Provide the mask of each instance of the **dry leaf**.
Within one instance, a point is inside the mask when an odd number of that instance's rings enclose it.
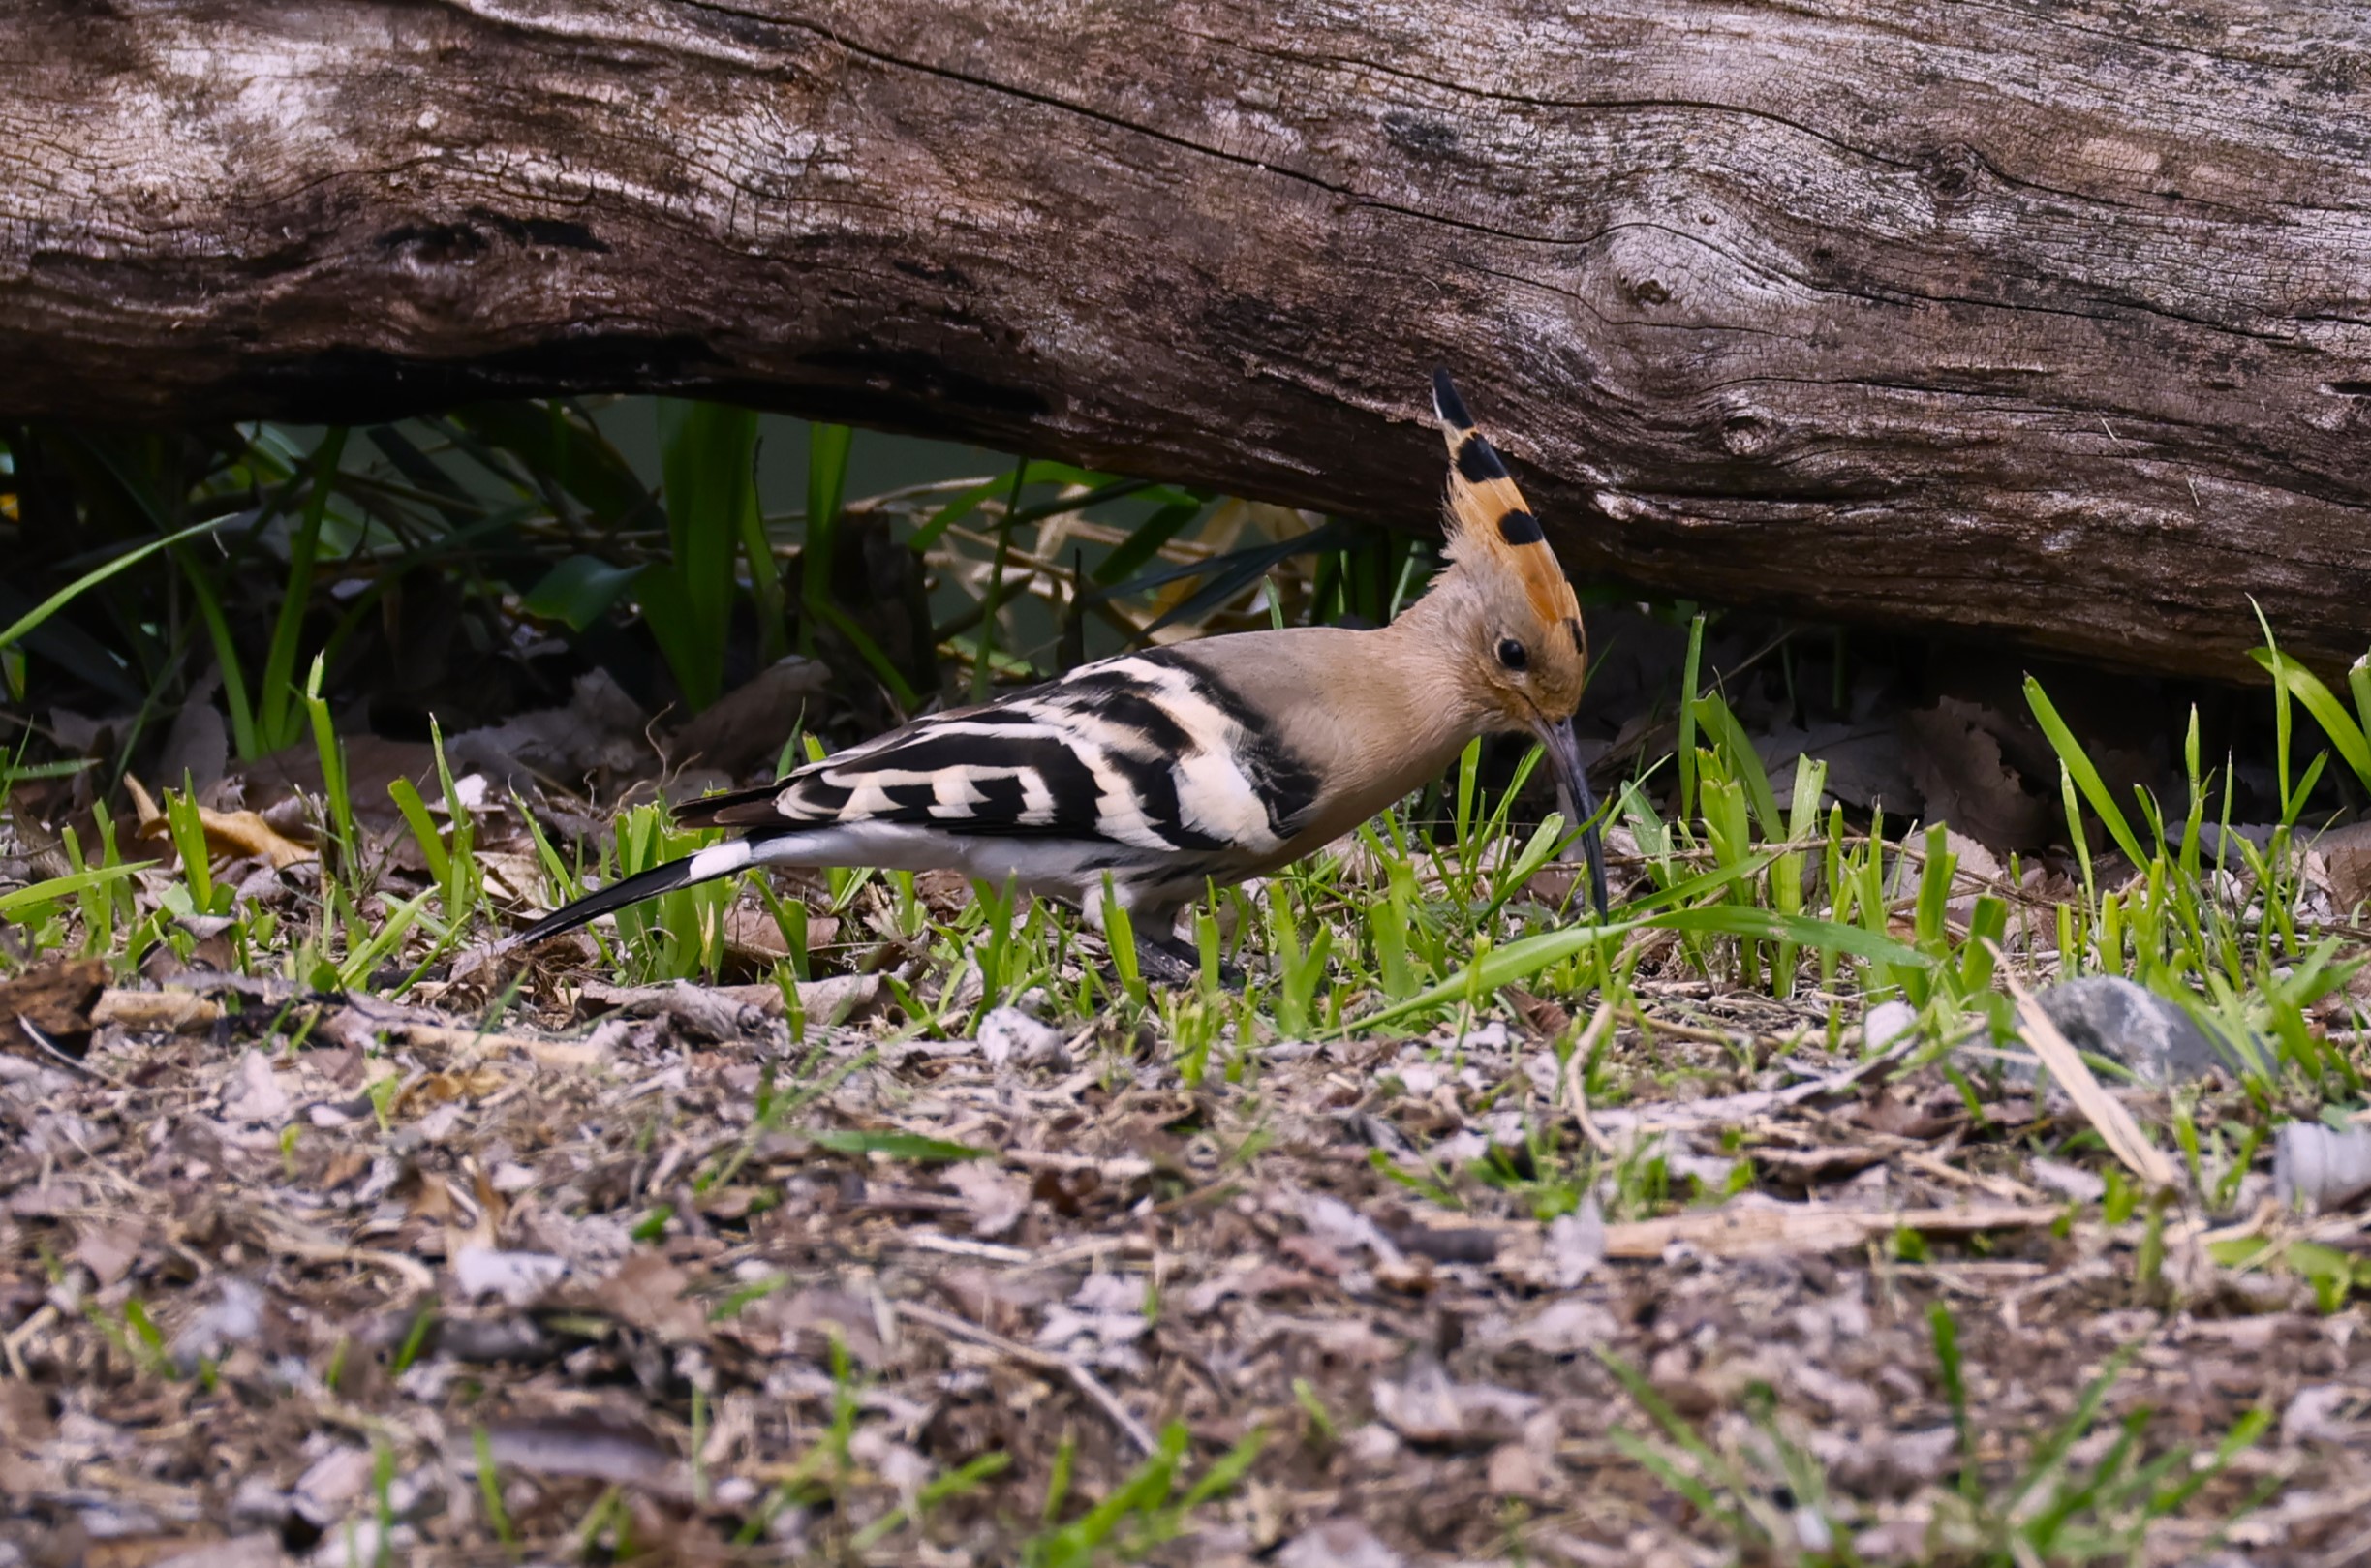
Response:
[[[2027,789],[2020,774],[2004,760],[1999,731],[2006,722],[1983,704],[1944,695],[1932,707],[1912,711],[1904,717],[1909,740],[1904,752],[1906,770],[1925,800],[1925,819],[1945,823],[1998,850],[2040,848],[2046,843],[2054,823],[2048,804]]]
[[[19,1025],[19,1019],[59,1050],[77,1060],[87,1053],[97,1006],[103,996],[108,969],[104,960],[45,963],[0,984],[0,1049],[39,1053],[39,1045]]]
[[[670,767],[681,768],[696,764],[738,778],[761,762],[770,764],[779,756],[785,737],[794,732],[831,684],[829,667],[817,661],[792,654],[772,664],[692,718],[665,743]],[[621,727],[625,734],[639,733],[640,723],[637,715]]]
[[[1599,1345],[1618,1342],[1621,1326],[1611,1311],[1600,1304],[1576,1297],[1566,1297],[1551,1303],[1526,1320],[1504,1331],[1503,1341],[1524,1345],[1544,1355],[1564,1357],[1582,1354]]]
[[[1560,1005],[1517,987],[1508,987],[1504,994],[1517,1009],[1526,1028],[1540,1039],[1553,1040],[1561,1035],[1572,1025],[1573,1015]]]
[[[1329,1520],[1292,1539],[1277,1553],[1278,1568],[1403,1568],[1405,1559],[1375,1537],[1366,1524],[1354,1517],[1344,1516]]]
[[[1831,1206],[1735,1201],[1719,1209],[1693,1211],[1670,1217],[1607,1226],[1607,1253],[1616,1258],[1659,1258],[1674,1243],[1683,1243],[1713,1257],[1740,1257],[1839,1250],[1901,1229],[1932,1234],[1971,1234],[1986,1231],[2048,1227],[2062,1215],[2056,1207],[1998,1204],[1887,1212],[1849,1210]]]
[[[710,1336],[707,1318],[697,1303],[685,1299],[691,1282],[687,1274],[657,1251],[642,1248],[628,1255],[615,1273],[593,1289],[593,1301],[625,1322],[651,1333],[666,1342],[705,1343]]]
[[[979,1023],[978,1039],[982,1054],[992,1066],[1066,1070],[1069,1062],[1061,1032],[1015,1007],[1001,1006],[991,1010]]]
[[[91,1016],[93,1023],[117,1026],[131,1032],[201,1032],[210,1029],[222,1015],[220,1005],[210,999],[186,991],[145,992],[109,988],[101,995]]]
[[[231,859],[251,858],[264,861],[275,871],[302,861],[318,859],[318,850],[291,840],[254,810],[223,812],[200,804],[195,808],[210,855]],[[144,841],[171,843],[171,834],[166,814],[136,781],[127,775],[125,782],[138,813],[136,836]]]
[[[544,1253],[504,1250],[481,1246],[464,1246],[453,1251],[448,1261],[457,1287],[465,1298],[474,1300],[490,1295],[499,1296],[507,1305],[520,1309],[535,1305],[570,1271],[566,1260]]]
[[[1032,1196],[1029,1183],[986,1161],[961,1161],[948,1168],[943,1179],[970,1207],[972,1234],[989,1240],[1007,1235],[1026,1214]]]
[[[146,1239],[146,1227],[138,1225],[91,1224],[80,1229],[72,1256],[90,1271],[96,1283],[103,1289],[122,1279],[139,1259]]]
[[[277,1126],[286,1121],[293,1101],[280,1083],[271,1059],[260,1051],[250,1050],[241,1057],[234,1078],[226,1090],[222,1105],[223,1119],[234,1124],[260,1124]]]
[[[1401,1381],[1378,1380],[1372,1391],[1376,1414],[1409,1442],[1449,1447],[1487,1446],[1516,1438],[1522,1426],[1540,1406],[1537,1397],[1497,1386],[1456,1382],[1436,1359],[1421,1354]]]

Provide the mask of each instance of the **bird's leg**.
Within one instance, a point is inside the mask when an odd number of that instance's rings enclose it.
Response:
[[[1187,988],[1197,984],[1201,977],[1201,957],[1194,945],[1178,939],[1173,933],[1181,904],[1162,908],[1149,907],[1130,911],[1128,925],[1134,938],[1138,970],[1146,979],[1165,987]],[[1101,899],[1091,896],[1082,906],[1088,924],[1103,936],[1108,946],[1113,939],[1103,917]],[[1222,985],[1240,990],[1246,978],[1235,966],[1222,962],[1217,972]]]

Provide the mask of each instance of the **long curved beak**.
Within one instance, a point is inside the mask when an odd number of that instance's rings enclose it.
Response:
[[[1561,721],[1540,723],[1533,731],[1547,754],[1558,791],[1559,808],[1569,824],[1580,826],[1594,906],[1601,919],[1608,911],[1608,891],[1600,829],[1595,819],[1598,808],[1589,788],[1570,718]]]

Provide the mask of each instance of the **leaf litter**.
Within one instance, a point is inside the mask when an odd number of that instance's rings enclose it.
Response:
[[[710,978],[637,978],[590,939],[521,966],[472,938],[338,985],[239,974],[222,917],[191,913],[126,984],[96,963],[41,963],[0,985],[0,1562],[220,1565],[640,1553],[680,1561],[1346,1563],[2010,1560],[2052,1509],[2091,1521],[2039,1559],[2341,1563],[2371,1555],[2371,1356],[2359,1329],[2366,1129],[2293,1119],[2212,1201],[2169,1150],[2168,1125],[2209,1125],[2230,1074],[2099,1074],[2069,1040],[2070,1003],[2013,978],[2044,944],[2013,935],[1999,955],[2029,1057],[1938,1048],[1918,1010],[1890,1001],[1858,1025],[1812,972],[1793,998],[1694,963],[1677,933],[1641,932],[1622,1002],[1508,987],[1504,1016],[1459,1016],[1420,1033],[1323,1030],[1231,1038],[1227,1070],[1202,1070],[1158,1039],[1159,1011],[1076,1007],[1101,957],[1074,947],[1029,991],[989,1007],[979,959],[953,971],[878,882],[844,898],[811,886],[802,977],[760,979],[791,953],[771,908],[736,902]],[[638,723],[595,683],[569,709],[590,725],[511,722],[460,746],[480,860],[513,901],[541,889],[531,826],[571,840],[598,826],[541,769],[632,786]],[[285,778],[231,776],[194,820],[238,904],[301,920],[323,875]],[[1859,749],[1863,794],[1979,787],[1913,716],[1906,761],[1868,714],[1828,738]],[[1950,839],[1959,872],[1942,916],[1965,934],[1987,891],[2037,905],[2074,889],[2074,870]],[[752,698],[669,753],[679,766],[752,766]],[[443,811],[433,753],[349,754],[359,801],[407,777]],[[433,880],[394,817],[372,819],[384,888]],[[2305,892],[2335,901],[2357,872],[2347,839],[2308,856]],[[134,880],[143,909],[177,883],[169,826]],[[1416,890],[1446,898],[1470,875],[1431,860]],[[786,662],[763,700],[803,702],[813,683]],[[1648,856],[1628,825],[1608,836],[1640,886]],[[1549,864],[1524,895],[1561,904],[1572,876]],[[952,919],[970,890],[931,888],[926,918]],[[960,1031],[916,1029],[916,1007],[966,1023]],[[1972,749],[2021,793],[2000,745]]]
[[[1561,1119],[1541,1044],[1507,1032],[1398,1046],[1397,1089],[1378,1087],[1371,1041],[1285,1055],[1247,1086],[1180,1081],[1113,1041],[1081,1040],[1077,1066],[1017,1020],[884,1063],[877,1031],[831,1026],[797,1046],[777,1012],[683,981],[657,999],[589,986],[545,1029],[406,1030],[386,1010],[320,998],[310,1045],[289,1050],[262,1010],[220,1011],[189,1034],[98,1023],[88,1056],[108,1084],[19,1054],[2,1090],[15,1135],[0,1175],[12,1410],[1,1475],[20,1528],[115,1562],[346,1560],[358,1550],[460,1551],[492,1538],[481,1470],[519,1540],[562,1540],[604,1507],[628,1536],[688,1559],[835,1552],[882,1560],[1007,1561],[1067,1452],[1078,1496],[1112,1496],[1174,1421],[1206,1462],[1260,1431],[1263,1459],[1149,1555],[1192,1562],[1495,1560],[1703,1560],[1705,1525],[1609,1442],[1610,1431],[1652,1430],[1607,1364],[1617,1357],[1714,1445],[1747,1450],[1770,1430],[1821,1460],[1871,1547],[1930,1540],[1955,1449],[1921,1314],[1935,1301],[1954,1311],[1987,1446],[2048,1428],[2117,1345],[2140,1347],[2111,1412],[2155,1405],[2209,1438],[2257,1407],[2283,1413],[2276,1438],[2233,1465],[2225,1490],[2279,1477],[2284,1498],[2231,1532],[2273,1560],[2312,1560],[2359,1530],[2371,1370],[2349,1315],[2322,1317],[2294,1290],[2231,1302],[2213,1277],[2172,1311],[2134,1307],[2125,1270],[2043,1297],[2036,1282],[2140,1244],[2064,1203],[1989,1200],[1952,1157],[1979,1112],[1997,1131],[2048,1114],[2031,1098],[1986,1101],[1923,1140],[1863,1127],[1882,1103],[1953,1098],[1939,1074],[1759,1073],[1705,1097],[1612,1122],[1606,1133],[1760,1156],[1849,1140],[1866,1158],[1771,1167],[1801,1197],[1751,1194],[1660,1217],[1540,1216],[1469,1183],[1426,1196],[1370,1157],[1370,1122],[1409,1129],[1411,1154],[1463,1135],[1502,1149],[1507,1113]],[[792,1061],[836,1083],[795,1126],[759,1124],[753,1063]],[[1007,1467],[857,1553],[850,1536],[992,1452]],[[943,1164],[816,1135],[891,1130],[987,1153]],[[2161,1561],[2206,1545],[2176,1519],[2152,1541]],[[608,1018],[589,1035],[567,1028],[589,1005]]]

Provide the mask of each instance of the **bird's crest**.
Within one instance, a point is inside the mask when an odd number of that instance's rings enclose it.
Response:
[[[1579,652],[1586,647],[1576,594],[1496,449],[1478,429],[1445,370],[1434,370],[1432,384],[1434,409],[1452,458],[1447,500],[1450,558],[1465,563],[1491,562],[1519,581],[1535,614],[1547,628],[1562,623]]]

